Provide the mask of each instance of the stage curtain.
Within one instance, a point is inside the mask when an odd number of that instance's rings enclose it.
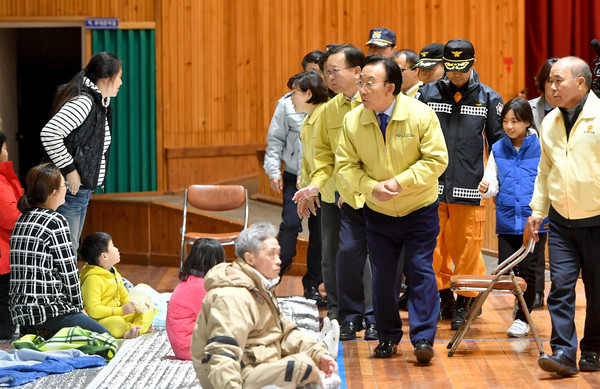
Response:
[[[546,59],[553,57],[560,57],[572,55],[580,57],[591,64],[592,60],[597,58],[590,43],[592,39],[600,39],[600,2],[596,0],[527,0],[525,4],[526,8],[526,45],[526,85],[528,92],[528,98],[533,98],[539,95],[534,83],[534,77],[538,69]]]
[[[108,51],[113,53],[122,60],[123,70],[122,78],[123,82],[117,97],[112,99],[113,109],[113,132],[109,166],[105,188],[105,193],[151,191],[156,190],[156,116],[155,49],[155,30],[135,29],[137,30],[94,30],[92,34],[92,52]]]

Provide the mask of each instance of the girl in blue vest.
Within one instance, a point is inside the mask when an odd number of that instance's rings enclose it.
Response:
[[[524,98],[514,98],[505,105],[501,115],[502,124],[507,136],[494,143],[483,178],[479,185],[479,191],[484,199],[496,196],[496,232],[498,236],[498,263],[502,262],[522,246],[523,233],[527,219],[532,212],[529,206],[532,197],[541,151],[530,105]],[[535,298],[536,260],[541,250],[545,250],[549,220],[545,219],[540,230],[540,240],[535,246],[534,251],[515,267],[515,273],[526,281],[527,287],[523,297],[530,312]],[[520,305],[513,323],[507,332],[509,337],[523,337],[529,334],[530,328]]]

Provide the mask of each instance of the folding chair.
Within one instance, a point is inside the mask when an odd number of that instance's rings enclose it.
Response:
[[[536,328],[531,318],[530,314],[523,297],[523,291],[526,290],[527,286],[523,278],[515,276],[513,268],[524,259],[533,248],[534,243],[527,233],[524,237],[524,244],[512,255],[504,261],[493,271],[491,275],[456,275],[451,277],[450,284],[451,291],[466,291],[479,293],[469,311],[468,315],[447,346],[450,350],[447,356],[452,357],[454,353],[486,299],[490,293],[511,293],[517,296],[520,305],[525,313],[526,319],[532,331],[536,344],[541,356],[543,353],[543,348]]]
[[[246,229],[248,225],[248,198],[247,189],[240,185],[192,185],[185,189],[183,215],[183,221],[181,229],[180,267],[182,266],[186,250],[186,244],[193,244],[198,238],[211,238],[216,240],[224,246],[233,245],[239,234],[239,231],[222,233],[200,232],[188,232],[186,224],[187,220],[188,204],[201,210],[214,211],[224,211],[237,209],[244,206],[244,222],[243,229]]]

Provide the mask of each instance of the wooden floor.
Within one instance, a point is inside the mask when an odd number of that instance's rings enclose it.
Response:
[[[371,356],[378,342],[360,340],[354,341],[342,342],[344,368],[347,388],[437,388],[600,388],[600,372],[584,373],[568,378],[559,378],[554,374],[544,372],[537,365],[538,352],[532,338],[522,339],[510,339],[506,337],[506,331],[512,322],[513,297],[506,295],[489,296],[484,306],[482,316],[476,320],[453,357],[448,357],[446,346],[454,332],[449,329],[449,320],[439,322],[434,346],[435,354],[431,364],[427,366],[417,365],[407,331],[396,356],[390,359],[376,359]],[[122,264],[117,266],[121,274],[135,284],[143,282],[162,292],[172,291],[178,282],[178,268],[126,265]],[[540,333],[545,351],[550,352],[549,341],[551,326],[548,310],[544,307],[533,312],[532,316]],[[277,288],[277,294],[281,296],[302,295],[301,277],[285,276],[282,282]],[[581,281],[577,288],[576,324],[578,335],[582,337],[585,314],[585,297]],[[407,327],[407,312],[401,312],[403,321]],[[547,282],[546,293],[550,286]]]

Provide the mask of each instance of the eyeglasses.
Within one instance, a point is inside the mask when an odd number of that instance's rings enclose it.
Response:
[[[324,71],[324,75],[327,77],[334,75],[336,75],[343,70],[345,70],[353,67],[351,66],[348,67],[339,69],[328,70]]]
[[[361,89],[364,88],[371,89],[378,85],[389,83],[390,82],[386,81],[379,83],[374,83],[370,81],[365,83],[365,82],[361,80],[357,80],[356,83],[357,88]]]
[[[64,183],[65,184],[61,187],[65,187],[68,191],[69,189],[69,182],[65,180]]]

